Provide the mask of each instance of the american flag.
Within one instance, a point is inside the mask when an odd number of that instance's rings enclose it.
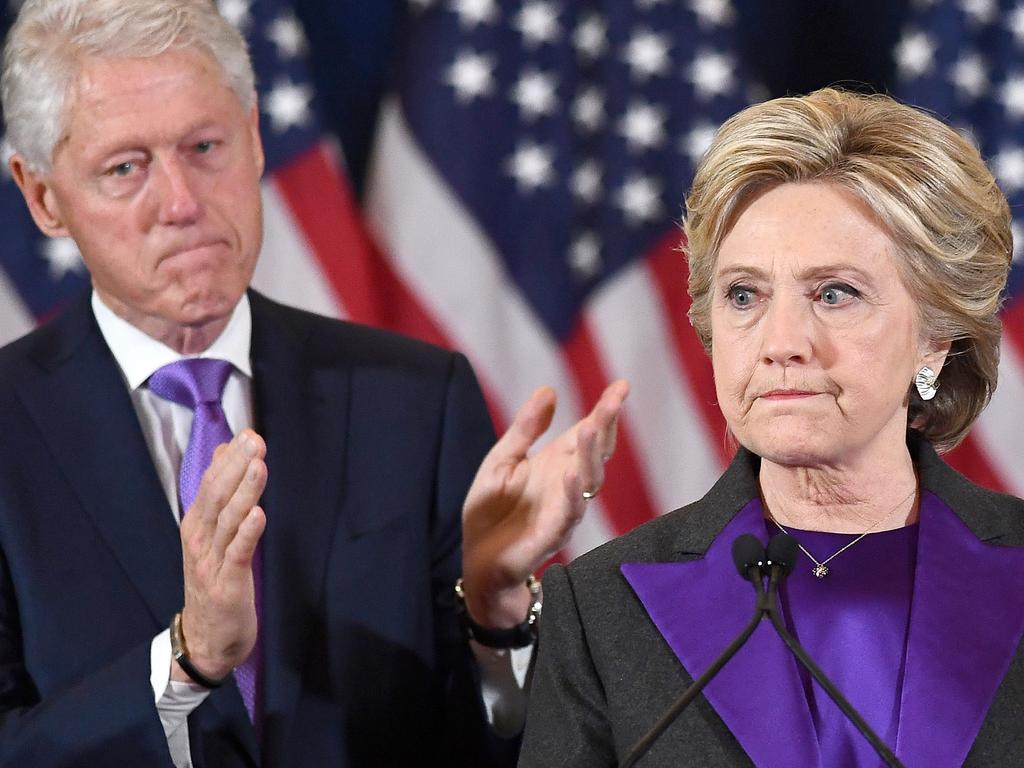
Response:
[[[975,141],[1010,201],[1014,239],[1013,262],[1003,314],[1003,337],[998,388],[990,406],[983,412],[964,445],[951,456],[951,462],[975,480],[993,488],[1024,496],[1024,449],[1020,438],[1024,415],[1024,265],[1021,260],[1024,237],[1024,2],[1011,0],[913,0],[894,54],[898,84],[896,96],[932,111]]]
[[[561,397],[558,427],[568,426],[591,406],[607,381],[624,376],[632,385],[607,483],[567,548],[570,557],[705,493],[729,457],[706,357],[687,321],[686,266],[678,250],[683,197],[694,168],[719,123],[758,95],[737,54],[736,12],[729,0],[618,0],[418,0],[411,4],[394,95],[383,108],[366,200],[370,225],[390,264],[447,343],[466,352],[474,362],[498,421],[505,423],[537,384],[552,383]]]

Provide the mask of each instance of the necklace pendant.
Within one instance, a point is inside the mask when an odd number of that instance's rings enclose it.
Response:
[[[812,572],[815,577],[819,579],[823,579],[829,572],[828,567],[823,563],[817,563]]]

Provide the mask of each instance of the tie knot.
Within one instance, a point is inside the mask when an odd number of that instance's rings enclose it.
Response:
[[[162,398],[195,409],[200,403],[219,403],[226,382],[232,369],[232,364],[224,360],[205,358],[190,358],[176,361],[160,368],[151,375],[148,382],[150,390]]]

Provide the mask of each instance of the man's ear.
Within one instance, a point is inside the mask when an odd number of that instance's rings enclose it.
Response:
[[[22,156],[16,153],[9,159],[9,166],[14,180],[21,192],[36,224],[43,234],[52,237],[65,237],[69,235],[52,183],[47,177],[33,170]]]

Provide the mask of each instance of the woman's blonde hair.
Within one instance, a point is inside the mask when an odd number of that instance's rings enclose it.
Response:
[[[781,98],[755,105],[735,115],[723,125],[701,163],[686,201],[684,250],[689,262],[690,319],[707,351],[711,350],[710,309],[718,249],[744,203],[761,190],[789,182],[823,182],[837,185],[866,204],[888,230],[897,247],[897,265],[905,285],[918,302],[922,326],[929,341],[952,342],[935,398],[924,402],[909,381],[909,422],[942,451],[958,445],[996,387],[1001,326],[998,314],[1013,252],[1008,202],[973,144],[932,116],[882,95],[864,95],[826,88],[805,96]]]

